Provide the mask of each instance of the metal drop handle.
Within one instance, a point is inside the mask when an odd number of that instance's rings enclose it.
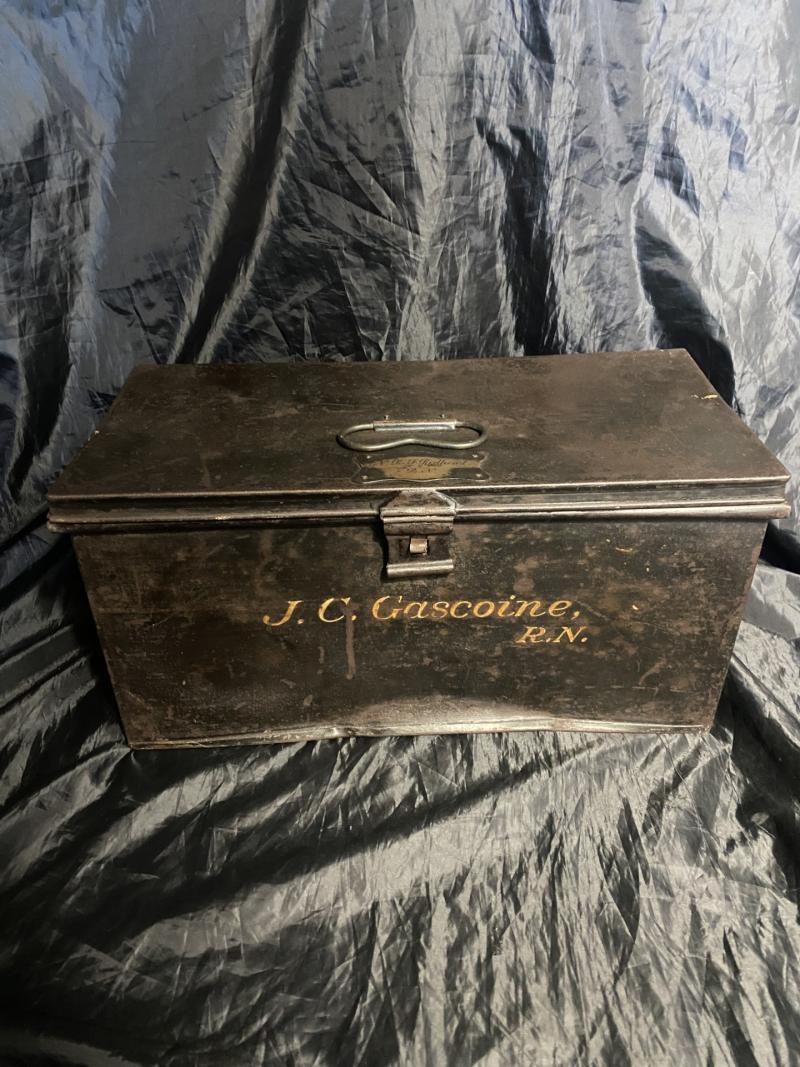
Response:
[[[352,425],[337,435],[336,440],[343,447],[360,452],[377,452],[412,445],[452,450],[464,450],[474,448],[486,439],[487,431],[480,423],[455,420],[425,421],[392,421],[387,419],[382,421]],[[450,441],[440,438],[429,438],[414,436],[402,437],[388,442],[369,444],[356,442],[348,439],[350,435],[364,431],[372,431],[376,433],[404,433],[455,431],[460,429],[468,429],[473,431],[479,436],[466,442]]]

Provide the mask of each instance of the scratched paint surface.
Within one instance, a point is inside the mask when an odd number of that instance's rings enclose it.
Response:
[[[563,724],[704,726],[710,721],[727,664],[763,526],[759,522],[650,520],[619,522],[456,524],[451,540],[455,571],[444,578],[390,582],[383,578],[383,547],[376,531],[367,526],[249,529],[96,536],[75,539],[128,736],[135,743],[233,738],[239,735],[310,736],[344,733],[407,733],[547,724],[552,717]]]

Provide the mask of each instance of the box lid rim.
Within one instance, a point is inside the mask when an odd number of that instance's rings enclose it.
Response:
[[[594,483],[529,486],[452,486],[441,483],[403,483],[357,487],[346,493],[315,492],[186,494],[169,496],[154,494],[88,496],[51,494],[49,521],[52,529],[83,532],[129,527],[140,528],[191,525],[237,525],[259,523],[341,523],[371,521],[378,517],[381,506],[403,491],[435,490],[454,500],[456,521],[477,521],[481,519],[591,518],[609,515],[675,517],[706,514],[710,517],[784,517],[790,511],[781,487],[786,479],[771,477],[685,483],[677,480],[648,483]]]

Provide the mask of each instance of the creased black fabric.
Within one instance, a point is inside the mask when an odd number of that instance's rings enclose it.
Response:
[[[45,529],[45,489],[92,431],[134,365],[144,361],[421,359],[687,346],[719,391],[794,473],[800,469],[798,293],[800,87],[796,71],[797,12],[791,6],[715,0],[659,3],[357,2],[13,2],[0,11],[0,454],[2,465],[0,731],[0,1063],[101,1065],[652,1065],[792,1065],[800,1061],[798,854],[800,596],[796,480],[793,518],[771,525],[715,727],[708,737],[531,734],[346,741],[245,749],[132,754],[125,748],[71,546]]]

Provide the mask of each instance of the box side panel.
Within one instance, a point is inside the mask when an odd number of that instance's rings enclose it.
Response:
[[[703,728],[711,723],[763,534],[763,521],[649,521],[456,524],[453,534],[454,573],[425,580],[384,580],[382,541],[372,527],[284,527],[87,536],[75,540],[128,737],[132,745],[193,744],[334,736],[533,728],[614,729]]]

